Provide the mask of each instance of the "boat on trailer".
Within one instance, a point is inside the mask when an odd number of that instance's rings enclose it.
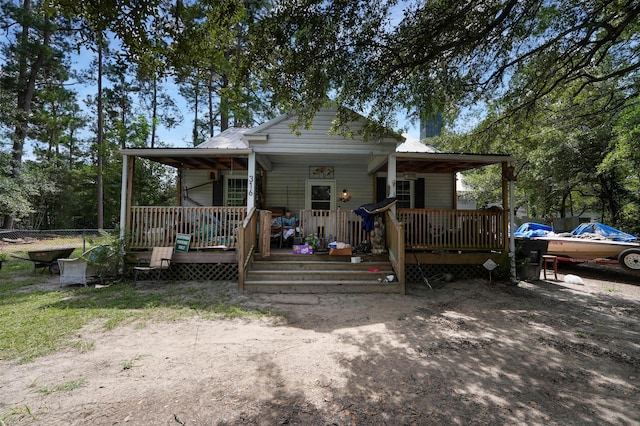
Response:
[[[561,258],[565,258],[583,260],[592,260],[605,259],[617,261],[623,268],[634,271],[640,271],[640,244],[612,241],[570,237],[538,237],[535,239],[544,240],[548,242],[547,254],[555,255]]]
[[[595,222],[580,225],[570,233],[555,234],[550,226],[527,223],[518,228],[515,235],[548,242],[547,254],[558,256],[560,261],[608,263],[618,263],[626,270],[640,272],[640,244],[637,237],[600,223]]]

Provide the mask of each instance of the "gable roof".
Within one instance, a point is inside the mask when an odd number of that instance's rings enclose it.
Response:
[[[396,148],[396,152],[412,152],[416,153],[421,152],[428,152],[432,153],[439,152],[436,148],[432,146],[422,142],[408,134],[403,134],[405,141]]]
[[[251,129],[238,127],[231,127],[216,135],[211,137],[201,144],[195,147],[201,149],[248,149],[249,147],[248,143],[243,139],[243,135]]]
[[[274,130],[281,132],[280,127],[285,126],[292,135],[296,133],[291,128],[291,126],[297,125],[298,115],[295,111],[282,114],[268,121],[248,130],[245,134],[245,139],[252,141],[266,140],[266,136]],[[331,105],[322,107],[315,112],[313,119],[313,125],[314,129],[298,128],[297,130],[298,136],[311,132],[315,132],[315,127],[320,127],[325,138],[345,140],[349,138],[342,135],[330,132],[331,128],[340,109],[335,105]],[[348,130],[353,131],[354,135],[354,139],[361,139],[357,133],[364,128],[366,123],[371,123],[375,124],[376,122],[358,113],[352,111],[356,118],[347,124]],[[398,133],[391,129],[378,126],[383,134],[381,134],[378,143],[388,143],[397,144],[404,139]]]

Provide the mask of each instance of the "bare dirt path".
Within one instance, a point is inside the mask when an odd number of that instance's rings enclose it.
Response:
[[[0,409],[30,410],[8,418],[11,425],[225,425],[432,424],[631,425],[640,423],[640,277],[602,268],[561,265],[560,280],[569,273],[583,277],[583,284],[569,284],[559,281],[537,281],[513,287],[481,280],[450,283],[434,292],[420,286],[411,287],[407,295],[276,295],[238,294],[233,283],[184,283],[181,287],[208,286],[212,293],[227,291],[236,303],[273,309],[285,316],[278,320],[229,320],[209,321],[197,318],[173,323],[139,323],[105,332],[96,324],[83,330],[77,340],[96,342],[91,351],[71,350],[44,357],[27,364],[0,361]],[[52,388],[69,383],[82,383],[78,389],[45,393],[36,390],[44,386]]]

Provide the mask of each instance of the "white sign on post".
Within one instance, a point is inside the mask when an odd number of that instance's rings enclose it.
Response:
[[[483,263],[483,267],[489,271],[489,274],[490,282],[492,282],[491,271],[493,271],[498,265],[492,259],[488,259],[487,261]]]

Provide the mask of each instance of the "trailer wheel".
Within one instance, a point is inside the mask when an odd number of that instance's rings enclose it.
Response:
[[[624,251],[619,255],[618,260],[621,266],[625,269],[636,272],[640,270],[640,249],[631,248]]]
[[[55,261],[51,263],[48,268],[51,274],[58,275],[60,274],[60,270],[57,261]]]

